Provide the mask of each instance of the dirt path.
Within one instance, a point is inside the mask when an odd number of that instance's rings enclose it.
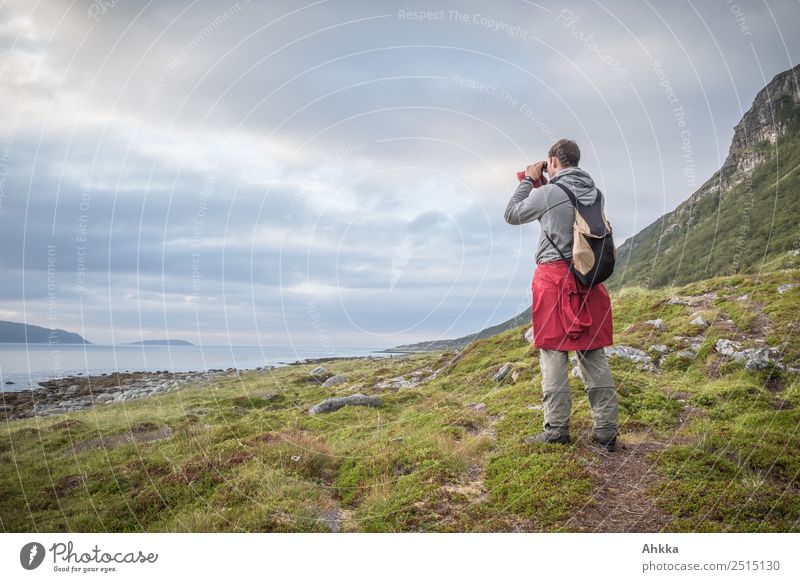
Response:
[[[586,470],[600,483],[594,492],[592,501],[583,507],[564,524],[570,531],[587,532],[657,532],[663,530],[673,518],[658,508],[654,497],[645,491],[649,486],[659,481],[653,463],[646,458],[648,453],[662,451],[667,445],[648,439],[644,434],[640,439],[630,438],[613,452],[607,452],[598,447],[592,447],[589,464]]]

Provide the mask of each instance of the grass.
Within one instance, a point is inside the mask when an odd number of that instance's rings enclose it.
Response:
[[[347,382],[326,389],[308,375],[315,364],[289,366],[266,372],[247,372],[143,400],[98,406],[94,410],[3,423],[0,433],[0,525],[4,531],[263,531],[267,532],[384,531],[572,531],[575,517],[618,476],[588,470],[599,453],[586,443],[593,422],[581,381],[571,376],[574,446],[524,445],[521,438],[542,428],[540,375],[537,353],[523,339],[525,325],[470,344],[462,353],[436,352],[385,359],[338,360],[325,365],[329,372],[346,374]],[[640,491],[667,519],[667,531],[800,531],[800,387],[797,374],[776,368],[754,373],[714,350],[718,338],[736,339],[745,347],[777,347],[786,365],[800,366],[800,346],[797,337],[800,289],[777,293],[777,285],[800,281],[800,270],[714,278],[680,287],[652,290],[629,288],[614,294],[615,342],[648,351],[653,344],[666,344],[673,352],[664,356],[652,351],[654,370],[615,357],[610,360],[619,395],[622,440],[629,443],[656,442],[662,446],[646,458],[655,480]],[[308,416],[308,408],[324,398],[356,392],[380,395],[381,408],[346,407],[329,414]],[[406,389],[377,389],[377,383],[395,377],[412,378],[445,367],[435,378]],[[513,370],[501,384],[491,378],[508,361]],[[700,312],[712,324],[703,330],[688,323]],[[696,298],[696,305],[668,304],[673,296]],[[696,343],[696,356],[689,358],[674,355]],[[662,318],[661,331],[643,322]],[[125,434],[137,436],[132,443],[120,438]]]

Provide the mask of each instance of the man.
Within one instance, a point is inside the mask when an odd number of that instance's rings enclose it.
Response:
[[[593,421],[593,441],[611,451],[615,448],[618,431],[618,405],[615,386],[603,347],[612,344],[612,317],[610,300],[604,285],[597,284],[588,289],[576,280],[555,245],[567,259],[571,259],[575,210],[566,193],[557,184],[565,185],[582,204],[603,203],[602,197],[588,173],[578,167],[581,152],[574,141],[561,139],[550,148],[545,170],[550,178],[549,184],[541,175],[546,163],[538,162],[525,168],[525,177],[520,183],[505,210],[505,219],[509,224],[518,225],[538,220],[541,228],[535,260],[537,264],[532,283],[532,319],[535,347],[540,349],[544,411],[543,432],[524,438],[524,443],[570,443],[569,423],[572,404],[567,373],[568,351],[576,351],[580,374],[589,399]]]

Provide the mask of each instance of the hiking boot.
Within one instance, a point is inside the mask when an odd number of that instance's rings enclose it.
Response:
[[[616,449],[616,435],[615,435],[609,439],[607,438],[599,438],[595,435],[592,436],[592,441],[602,447],[606,449],[607,451],[612,452]]]
[[[528,436],[523,439],[524,444],[543,443],[550,443],[567,444],[571,441],[569,435],[564,434],[560,434],[552,436],[544,432],[538,433],[540,434]]]

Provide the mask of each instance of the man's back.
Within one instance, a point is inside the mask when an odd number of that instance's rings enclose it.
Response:
[[[573,237],[574,208],[565,192],[554,183],[559,182],[572,191],[581,203],[591,204],[596,200],[598,193],[593,180],[589,174],[578,167],[571,167],[563,170],[556,175],[551,182],[535,189],[530,181],[526,180],[521,181],[507,207],[505,213],[505,219],[508,223],[517,225],[540,220],[541,227],[535,262],[541,263],[561,258],[557,250],[552,246],[544,235],[545,231],[566,257],[571,257]]]

